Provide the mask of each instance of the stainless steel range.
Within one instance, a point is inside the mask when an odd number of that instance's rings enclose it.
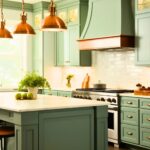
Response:
[[[87,89],[76,89],[76,91],[73,91],[72,96],[75,98],[81,98],[87,100],[95,100],[100,101],[107,102],[111,103],[108,106],[108,141],[114,143],[115,148],[116,147],[119,147],[119,130],[120,130],[118,125],[119,121],[119,117],[118,115],[119,111],[118,107],[119,103],[119,95],[120,93],[133,92],[133,90],[118,90],[108,89],[102,90],[91,88]]]

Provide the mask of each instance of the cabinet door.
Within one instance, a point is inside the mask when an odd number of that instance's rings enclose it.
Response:
[[[65,41],[66,39],[65,38],[67,35],[66,31],[67,32],[66,30],[65,32],[61,32],[57,33],[56,38],[56,65],[59,66],[64,66],[64,60],[65,62],[64,57],[64,50],[65,50],[67,46]]]
[[[136,6],[135,4],[136,8],[136,12],[137,14],[146,12],[150,12],[150,0],[136,0]]]
[[[140,126],[143,127],[150,128],[150,110],[142,109],[140,109]]]
[[[57,14],[67,25],[68,19],[67,9],[62,9],[57,11]]]
[[[140,130],[140,144],[144,146],[150,147],[150,129],[142,128]]]
[[[121,140],[124,141],[131,143],[133,143],[138,144],[139,142],[139,137],[138,126],[129,125],[125,124],[121,124]]]
[[[144,13],[146,14],[141,14],[136,16],[136,64],[139,65],[150,65],[150,13]]]
[[[137,108],[133,108],[123,107],[121,109],[121,123],[129,124],[134,125],[138,125],[139,120],[138,119],[138,115],[139,117],[138,113],[138,109]]]
[[[78,24],[79,20],[79,10],[77,6],[72,7],[68,8],[68,23],[67,21],[68,25],[77,24]]]
[[[69,37],[69,44],[68,42],[69,46],[70,58],[70,65],[73,66],[78,66],[80,65],[79,60],[80,59],[79,52],[78,44],[77,39],[79,38],[78,25],[72,25],[68,27]]]
[[[42,52],[43,47],[43,43],[42,38],[43,40],[43,34],[40,30],[36,30],[36,34],[33,39],[33,70],[37,72],[42,75],[43,73],[43,59],[42,61],[43,57],[43,50]]]

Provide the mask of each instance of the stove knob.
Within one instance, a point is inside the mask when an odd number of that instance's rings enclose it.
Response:
[[[100,101],[99,97],[98,99],[97,97],[97,101]]]
[[[109,98],[106,100],[109,102],[111,102],[111,99]]]
[[[101,101],[105,101],[105,99],[103,98],[101,98]]]
[[[81,96],[79,96],[79,98],[84,98]]]
[[[89,97],[87,98],[90,100],[93,98]]]
[[[116,99],[114,97],[112,100],[113,103],[116,103]]]

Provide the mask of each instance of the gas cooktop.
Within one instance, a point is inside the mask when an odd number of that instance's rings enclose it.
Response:
[[[91,88],[87,88],[85,89],[76,89],[76,91],[83,91],[96,92],[100,92],[113,93],[121,93],[132,92],[135,90],[123,89],[105,89]]]

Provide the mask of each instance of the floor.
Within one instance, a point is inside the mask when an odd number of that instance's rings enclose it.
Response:
[[[115,148],[114,145],[109,143],[109,145],[108,150],[129,150],[129,149],[121,147],[122,148]]]

